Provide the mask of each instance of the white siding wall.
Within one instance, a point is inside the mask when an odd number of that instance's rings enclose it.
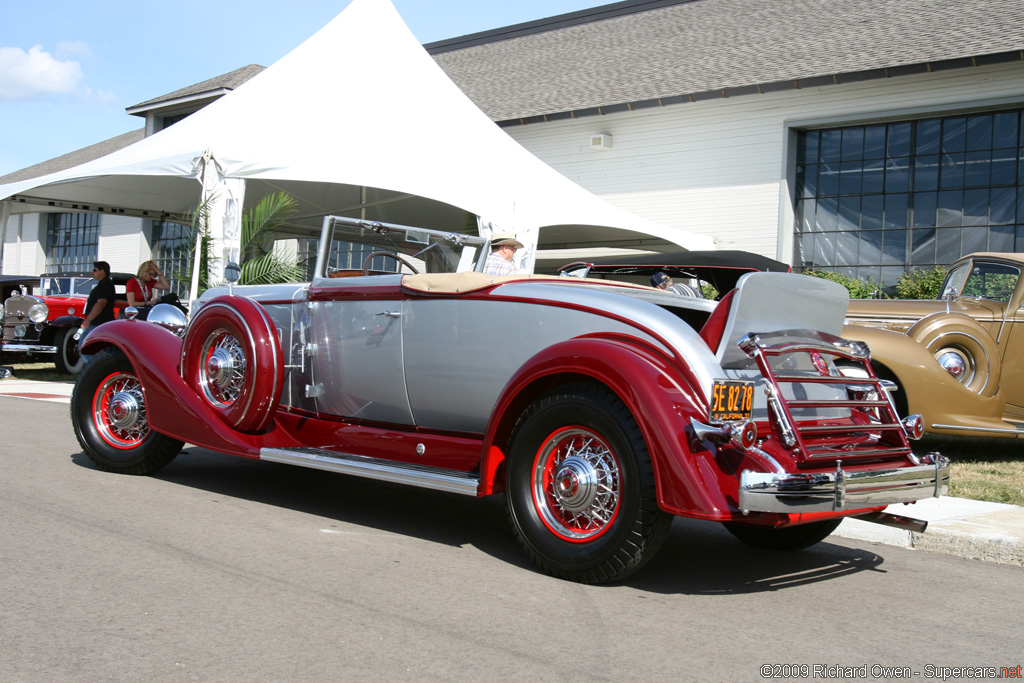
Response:
[[[45,255],[44,250],[46,234],[46,218],[40,214],[16,214],[10,216],[4,234],[3,262],[0,271],[5,274],[26,275],[36,275],[42,273],[45,268]]]
[[[608,115],[506,128],[509,134],[545,162],[589,190],[623,208],[663,224],[714,236],[719,248],[748,250],[789,262],[792,256],[792,209],[790,197],[792,128],[907,118],[1024,103],[1024,65],[1017,63],[962,69],[856,83],[692,103]],[[612,134],[613,150],[590,150],[590,135]]]
[[[135,273],[142,262],[150,259],[150,248],[143,231],[144,219],[126,216],[103,214],[100,220],[100,228],[98,250],[98,259],[108,261],[112,271],[131,273]]]

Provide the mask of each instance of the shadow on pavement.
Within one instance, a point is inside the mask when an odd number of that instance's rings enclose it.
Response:
[[[537,571],[519,547],[510,530],[503,495],[481,499],[222,454],[190,446],[154,478],[220,495],[279,507],[363,527],[408,536],[452,547],[472,546],[502,562],[531,571]],[[730,595],[782,590],[811,583],[838,579],[850,574],[865,571],[879,571],[884,559],[873,552],[824,542],[806,550],[793,553],[756,549],[740,543],[718,523],[676,518],[669,539],[649,564],[620,584],[640,590],[663,594]],[[82,452],[70,456],[75,464],[94,470],[95,466]]]

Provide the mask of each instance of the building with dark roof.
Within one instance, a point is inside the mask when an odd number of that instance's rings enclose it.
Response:
[[[676,0],[631,0],[425,45],[440,66],[485,113],[534,154],[587,189],[635,213],[673,227],[711,234],[721,248],[747,249],[803,267],[823,268],[891,284],[907,269],[948,263],[966,252],[1024,250],[1024,121],[1024,0]],[[129,113],[146,116],[150,132],[222,94],[262,68],[253,66],[129,108]]]

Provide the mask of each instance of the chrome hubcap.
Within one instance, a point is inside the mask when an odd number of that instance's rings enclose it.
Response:
[[[948,349],[940,352],[935,356],[938,362],[953,378],[962,383],[968,383],[973,375],[970,364],[965,356],[957,350]]]
[[[614,454],[600,437],[586,429],[568,428],[552,435],[542,446],[535,461],[533,477],[533,496],[538,512],[549,529],[562,538],[573,541],[587,540],[599,536],[610,527],[618,511],[622,486],[619,462]]]
[[[215,406],[226,407],[235,402],[242,393],[247,369],[247,362],[244,350],[238,339],[226,330],[220,329],[211,334],[204,345],[202,355],[205,360],[200,367],[200,381],[203,392],[209,402]]]
[[[597,494],[599,485],[599,474],[592,463],[579,456],[571,456],[562,461],[553,480],[553,492],[559,506],[566,510],[576,512],[583,510],[592,505]]]
[[[138,446],[150,434],[141,384],[134,375],[127,373],[117,373],[107,378],[97,389],[93,406],[93,415],[95,424],[104,440],[116,448],[129,449]]]
[[[139,398],[133,392],[120,391],[110,399],[108,410],[109,419],[112,426],[120,430],[129,430],[137,424],[142,416],[142,411]]]

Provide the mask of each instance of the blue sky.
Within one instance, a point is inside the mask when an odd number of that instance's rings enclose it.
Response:
[[[141,127],[144,119],[124,113],[127,107],[253,63],[269,66],[325,25],[347,6],[350,0],[173,0],[159,3],[119,0],[47,0],[44,5],[18,0],[5,3],[0,33],[0,176]],[[605,0],[391,0],[421,44],[611,3]]]

